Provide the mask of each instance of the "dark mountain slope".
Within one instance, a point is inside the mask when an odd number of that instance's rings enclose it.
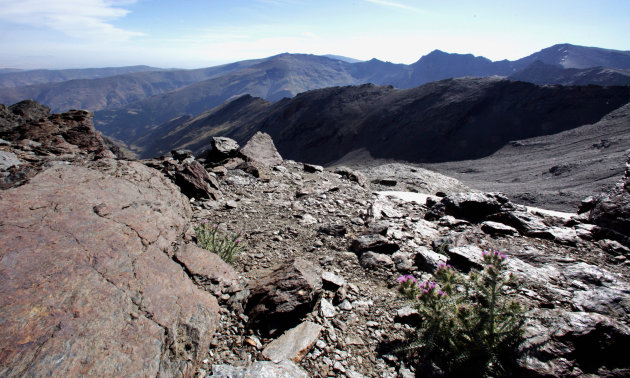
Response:
[[[434,164],[423,164],[424,167],[459,179],[472,187],[482,190],[503,192],[518,202],[539,206],[543,206],[556,210],[575,212],[582,199],[608,190],[617,183],[624,170],[624,163],[630,150],[630,104],[626,104],[602,118],[599,122],[582,126],[556,134],[520,140],[509,143],[491,155],[480,159],[457,161]]]
[[[546,64],[539,61],[536,61],[523,70],[508,77],[512,80],[524,81],[539,84],[581,85],[593,84],[606,86],[615,85],[630,85],[630,70],[615,69],[600,67],[596,67],[584,69],[568,68],[566,69],[559,66]]]
[[[364,148],[377,158],[388,158],[418,162],[458,160],[488,156],[510,140],[550,134],[598,121],[601,117],[630,100],[630,87],[567,87],[541,86],[504,80],[471,78],[446,80],[407,90],[394,90],[390,88],[373,88],[361,91],[356,88],[317,91],[299,96],[271,114],[260,125],[261,130],[270,133],[283,156],[298,160],[326,164],[355,149]],[[299,113],[292,114],[286,109],[299,108]]]
[[[18,87],[39,84],[52,83],[80,79],[93,79],[102,78],[138,72],[161,71],[166,71],[164,69],[146,66],[129,66],[127,67],[114,67],[98,68],[76,69],[50,70],[20,70],[13,72],[4,72],[0,71],[0,87],[4,88],[11,87]]]
[[[245,120],[232,117],[228,123],[208,119],[198,124],[208,131],[220,126],[225,134],[236,135],[240,127],[250,131],[259,130],[269,133],[283,156],[294,160],[328,164],[355,150],[363,149],[376,158],[403,160],[413,162],[434,162],[478,158],[491,154],[512,140],[550,134],[596,122],[602,117],[630,100],[630,87],[576,87],[544,86],[493,78],[467,78],[440,81],[405,90],[373,85],[328,88],[310,91],[268,106],[260,106],[261,112],[257,115],[248,112]],[[195,142],[195,146],[207,145],[212,133],[207,133]],[[163,151],[179,145],[165,145],[159,147],[154,145],[152,151]],[[179,127],[173,124],[158,128],[164,136],[164,129]],[[144,140],[154,139],[149,132]]]
[[[581,69],[593,67],[604,67],[620,69],[630,69],[630,51],[624,51],[582,46],[567,44],[558,44],[542,50],[527,57],[514,61],[515,67],[520,70],[536,61],[540,61],[547,64],[559,66],[566,68],[576,68]]]
[[[88,109],[94,111],[105,109],[115,109],[147,97],[170,91],[204,80],[239,70],[262,61],[260,60],[238,62],[231,64],[195,70],[179,70],[144,72],[140,72],[89,80],[83,79],[13,88],[6,88],[0,89],[0,103],[11,104],[26,98],[33,99],[48,106],[54,111],[65,111],[69,109]]]

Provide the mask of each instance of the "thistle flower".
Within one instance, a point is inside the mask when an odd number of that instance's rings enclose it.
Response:
[[[416,278],[412,275],[404,275],[397,278],[397,282],[401,283],[405,283],[409,281],[416,283],[417,282]]]

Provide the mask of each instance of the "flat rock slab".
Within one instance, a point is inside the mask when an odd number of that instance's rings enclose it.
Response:
[[[296,327],[287,331],[277,339],[268,344],[262,353],[265,358],[273,362],[277,363],[288,360],[296,363],[300,362],[313,346],[319,337],[322,327],[315,323],[306,321]]]
[[[276,364],[276,363],[269,361],[257,361],[246,367],[237,367],[229,365],[215,365],[213,368],[211,377],[226,378],[308,378],[309,374],[303,369],[301,367],[290,361],[282,361]]]
[[[179,248],[175,253],[175,258],[180,264],[184,266],[193,280],[214,294],[219,295],[237,290],[242,284],[237,273],[232,266],[224,261],[216,254],[192,244],[187,244]]]
[[[218,308],[215,298],[195,285],[167,253],[188,222],[191,212],[188,202],[174,185],[161,174],[138,163],[103,159],[86,166],[57,166],[41,172],[23,186],[0,192],[0,212],[3,216],[0,240],[0,310],[2,317],[0,332],[0,376],[191,376],[206,354],[217,324]]]

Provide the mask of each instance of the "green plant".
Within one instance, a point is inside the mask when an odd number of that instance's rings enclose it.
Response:
[[[433,275],[433,279],[420,283],[411,275],[403,276],[398,279],[401,292],[409,298],[414,300],[422,321],[417,331],[416,339],[407,349],[414,348],[420,355],[421,361],[433,363],[446,372],[453,375],[480,376],[497,376],[509,374],[509,369],[514,360],[513,350],[521,342],[524,319],[524,309],[518,302],[507,298],[506,289],[515,283],[514,277],[507,272],[506,257],[498,251],[483,252],[484,268],[480,271],[472,271],[467,277],[445,264],[441,264]]]
[[[194,229],[198,244],[205,249],[216,254],[227,263],[232,263],[241,249],[241,243],[240,234],[231,235],[220,230],[218,225],[210,226],[206,220],[204,223],[197,225]]]

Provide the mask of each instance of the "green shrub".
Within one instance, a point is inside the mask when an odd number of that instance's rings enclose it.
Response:
[[[231,263],[235,260],[236,256],[241,250],[241,243],[240,234],[231,235],[223,232],[219,229],[218,225],[210,226],[207,222],[197,225],[194,229],[198,244],[205,249],[216,254],[226,262]]]
[[[416,350],[425,366],[433,364],[452,376],[495,376],[508,375],[515,358],[513,352],[522,339],[524,316],[524,309],[518,302],[508,299],[504,289],[515,283],[515,279],[507,270],[504,255],[496,251],[483,253],[484,269],[478,272],[473,270],[467,277],[453,270],[449,265],[441,264],[433,275],[433,279],[420,283],[411,275],[403,276],[398,279],[402,293],[414,301],[422,320],[417,332],[416,338],[409,348]]]

